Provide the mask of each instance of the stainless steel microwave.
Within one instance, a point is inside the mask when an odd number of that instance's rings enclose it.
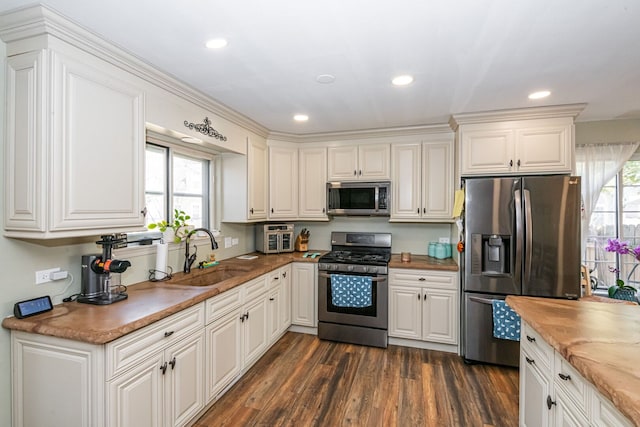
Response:
[[[359,215],[368,216],[389,216],[391,207],[390,192],[390,182],[331,182],[327,183],[327,211],[329,215],[343,215],[347,216],[351,215],[355,216]]]

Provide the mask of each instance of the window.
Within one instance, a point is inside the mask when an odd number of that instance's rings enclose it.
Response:
[[[199,227],[210,228],[210,214],[211,200],[210,196],[211,180],[211,158],[206,155],[170,147],[147,143],[146,150],[146,164],[145,195],[147,211],[146,224],[157,222],[166,219],[170,222],[173,217],[174,209],[182,210],[191,216],[189,224]]]
[[[615,177],[602,188],[590,221],[586,242],[585,263],[594,272],[590,273],[597,279],[598,287],[605,289],[614,284],[617,277],[636,287],[640,284],[640,268],[636,269],[637,264],[630,255],[619,255],[605,251],[608,239],[618,238],[629,243],[633,247],[640,245],[640,161],[632,157]],[[611,269],[618,269],[618,273],[612,272]]]

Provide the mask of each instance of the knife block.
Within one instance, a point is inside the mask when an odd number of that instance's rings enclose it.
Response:
[[[308,238],[305,238],[300,235],[298,235],[294,244],[294,247],[296,251],[300,252],[304,252],[308,251]]]

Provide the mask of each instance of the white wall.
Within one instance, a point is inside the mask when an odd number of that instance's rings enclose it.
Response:
[[[640,141],[640,119],[625,119],[623,120],[593,121],[594,122],[579,122],[575,124],[576,137],[575,138],[576,144],[606,143],[615,142],[625,142]]]

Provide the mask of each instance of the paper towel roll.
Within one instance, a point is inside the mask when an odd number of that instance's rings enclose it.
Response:
[[[168,243],[158,243],[157,246],[156,264],[155,269],[154,276],[156,280],[160,280],[164,279],[167,275],[167,263],[168,247]]]

